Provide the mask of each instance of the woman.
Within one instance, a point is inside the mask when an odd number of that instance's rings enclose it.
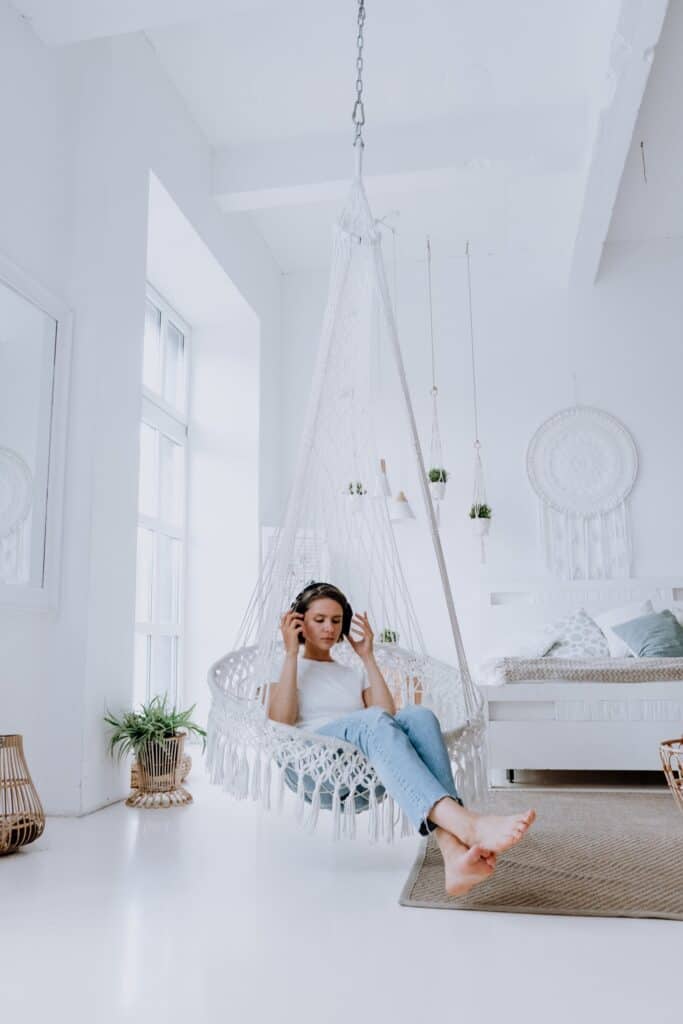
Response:
[[[342,591],[328,583],[311,583],[299,594],[280,622],[286,657],[277,683],[272,685],[269,712],[270,719],[350,742],[365,754],[386,789],[423,835],[433,831],[444,860],[447,893],[460,896],[493,874],[497,855],[520,841],[536,817],[533,810],[510,816],[487,816],[465,809],[456,791],[449,759],[436,716],[428,709],[412,705],[398,711],[373,654],[373,632],[366,614],[355,615]],[[360,659],[353,668],[339,664],[331,656],[332,647],[346,639]]]

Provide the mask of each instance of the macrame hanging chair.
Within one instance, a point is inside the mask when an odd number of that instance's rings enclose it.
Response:
[[[333,582],[347,594],[354,608],[367,611],[380,642],[375,643],[376,659],[398,706],[422,702],[438,715],[454,767],[457,787],[466,803],[485,798],[485,724],[482,701],[469,672],[437,528],[388,291],[377,226],[370,212],[362,180],[362,26],[366,10],[359,0],[359,82],[354,117],[356,128],[356,174],[334,233],[329,290],[303,434],[284,521],[266,558],[239,633],[237,647],[211,667],[209,678],[212,700],[209,718],[207,755],[210,778],[235,797],[261,800],[265,808],[282,804],[286,788],[295,793],[298,819],[313,829],[323,808],[332,810],[333,836],[355,836],[357,812],[366,811],[370,839],[392,838],[402,818],[367,759],[353,745],[268,720],[269,685],[278,680],[283,653],[279,629],[282,613],[311,578]],[[386,498],[376,478],[380,465],[378,441],[383,423],[375,398],[376,349],[382,337],[392,353],[454,642],[458,669],[427,654],[399,558]],[[332,654],[340,663],[353,663],[357,657],[345,641]]]
[[[479,437],[479,416],[473,316],[470,251],[469,242],[467,242],[465,252],[466,257],[470,343],[472,386],[474,440],[474,466],[472,502],[469,515],[480,547],[480,560],[483,565],[486,561],[486,539],[489,533],[491,522],[491,511],[487,497],[481,443]]]

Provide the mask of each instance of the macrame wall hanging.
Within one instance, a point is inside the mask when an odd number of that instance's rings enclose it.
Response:
[[[492,512],[487,498],[482,457],[482,448],[479,436],[478,388],[477,383],[471,278],[470,246],[468,241],[465,249],[467,273],[469,326],[470,342],[474,441],[474,471],[472,503],[470,507],[469,515],[475,535],[480,545],[480,560],[483,565],[486,561],[486,542],[490,529]]]
[[[432,268],[431,244],[428,237],[426,245],[427,263],[428,326],[430,342],[432,382],[431,392],[432,406],[432,417],[428,476],[431,495],[435,509],[437,524],[440,520],[440,503],[445,496],[448,473],[444,465],[438,407],[438,390],[436,379],[435,345],[433,315]]]
[[[32,506],[33,478],[30,468],[17,452],[8,448],[0,448],[0,583],[18,583],[27,580],[29,571],[25,538],[28,517]]]
[[[468,805],[486,796],[485,717],[482,698],[470,674],[437,525],[386,278],[378,228],[369,208],[362,178],[363,128],[363,48],[364,0],[358,2],[356,101],[353,110],[356,174],[335,231],[327,303],[309,395],[307,414],[284,520],[265,561],[240,630],[236,647],[213,666],[208,675],[212,698],[208,727],[208,765],[211,779],[236,797],[260,800],[265,807],[282,802],[285,790],[291,791],[299,819],[313,829],[322,810],[332,811],[333,835],[355,836],[357,813],[366,811],[370,838],[390,838],[406,829],[390,797],[383,796],[375,770],[357,747],[268,719],[270,685],[278,680],[284,652],[279,627],[282,614],[310,577],[338,584],[355,608],[367,610],[377,635],[376,658],[398,707],[418,702],[436,711],[453,764],[457,788]],[[380,466],[380,442],[387,428],[377,404],[376,353],[383,336],[398,379],[405,428],[412,450],[452,636],[457,666],[438,660],[427,651],[400,560],[383,488],[367,487]],[[347,643],[335,647],[334,660],[350,664],[356,656]],[[348,481],[362,482],[361,488],[349,496]],[[390,424],[393,432],[402,429],[399,422]]]
[[[540,530],[543,542],[545,564],[552,574],[565,579],[605,579],[630,576],[632,554],[627,500],[635,482],[638,465],[637,449],[631,434],[619,420],[603,410],[579,405],[558,412],[541,425],[531,440],[527,454],[527,473],[539,503]]]

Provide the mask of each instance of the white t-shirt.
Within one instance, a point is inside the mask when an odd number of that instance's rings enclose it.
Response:
[[[362,693],[369,685],[365,671],[361,663],[353,667],[347,667],[335,661],[323,662],[299,656],[297,668],[297,679],[299,718],[297,722],[298,727],[313,731],[334,720],[364,708]]]

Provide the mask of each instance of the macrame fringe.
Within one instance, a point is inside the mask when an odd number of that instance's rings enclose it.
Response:
[[[210,720],[207,741],[206,763],[210,780],[238,799],[251,799],[259,802],[266,811],[273,805],[281,812],[284,806],[287,768],[291,768],[297,775],[296,790],[293,794],[295,819],[310,833],[317,829],[320,819],[323,786],[330,785],[321,771],[315,773],[303,762],[279,762],[268,749],[254,748],[236,741],[234,735],[226,735],[215,721]],[[333,783],[331,807],[332,831],[335,839],[355,839],[358,835],[358,814],[366,815],[368,839],[374,844],[382,840],[391,844],[397,836],[404,837],[415,834],[411,822],[389,794],[377,797],[376,784],[356,772],[348,782],[338,779]],[[450,745],[457,789],[467,806],[485,806],[488,796],[487,761],[485,724],[482,717],[471,721]],[[367,790],[367,811],[357,810],[358,793]],[[305,776],[310,773],[316,779],[313,792],[306,793]],[[342,791],[349,794],[342,800]]]

